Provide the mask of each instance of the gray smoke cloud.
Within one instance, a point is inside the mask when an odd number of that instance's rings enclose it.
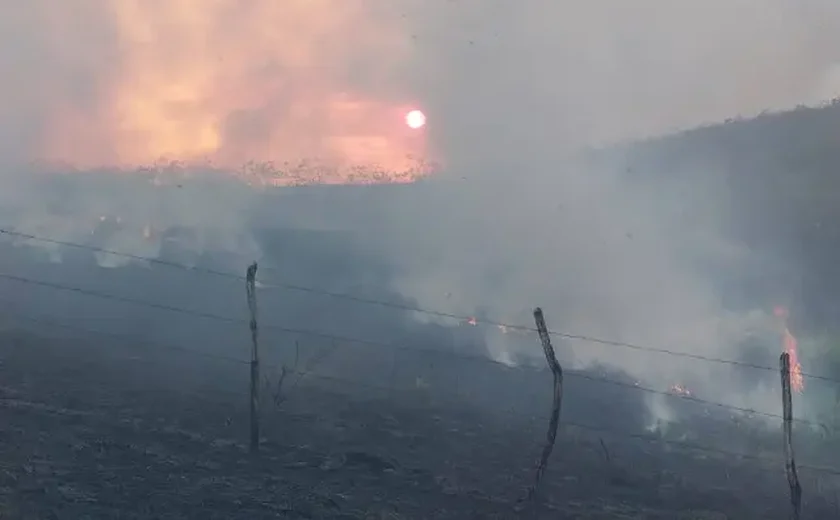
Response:
[[[620,6],[608,2],[450,3],[446,10],[418,8],[416,32],[423,63],[437,72],[420,69],[417,79],[429,97],[430,129],[440,129],[438,144],[449,167],[451,185],[419,195],[415,203],[403,199],[383,212],[401,231],[386,235],[406,265],[399,287],[426,306],[470,313],[481,307],[492,316],[529,324],[526,310],[540,304],[556,327],[570,331],[715,358],[737,359],[739,345],[751,336],[761,336],[765,350],[760,363],[775,367],[780,347],[772,333],[778,326],[767,312],[774,302],[754,302],[755,308],[730,309],[723,305],[721,270],[733,279],[770,263],[726,235],[727,215],[733,201],[721,175],[728,166],[716,156],[641,176],[628,175],[620,155],[600,167],[570,158],[579,148],[647,137],[712,122],[825,101],[836,96],[838,6],[828,2],[706,2],[692,6],[651,0]],[[711,399],[770,410],[779,408],[775,378],[745,392],[736,375],[719,366],[584,342],[572,342],[575,366],[603,363],[617,366],[660,389],[682,381]],[[496,345],[491,333],[487,338],[496,357],[506,357],[507,345]],[[690,181],[670,182],[663,179],[688,172]]]
[[[539,304],[557,329],[715,357],[734,358],[738,342],[756,331],[768,331],[772,320],[757,301],[755,309],[729,309],[722,305],[718,278],[707,266],[723,266],[731,272],[750,269],[762,261],[725,234],[729,190],[716,174],[727,168],[714,157],[678,166],[695,180],[672,182],[628,176],[620,155],[596,166],[578,155],[581,149],[829,99],[837,94],[840,57],[840,7],[829,1],[714,0],[690,5],[654,0],[623,4],[601,1],[399,1],[373,10],[358,2],[325,2],[259,9],[202,9],[203,3],[184,2],[171,32],[141,31],[164,23],[171,14],[162,6],[116,10],[95,2],[1,2],[0,72],[6,79],[0,98],[1,199],[11,228],[65,240],[86,242],[99,217],[127,219],[135,228],[111,235],[104,246],[137,254],[157,255],[161,243],[144,236],[143,228],[196,227],[213,236],[194,248],[240,249],[248,241],[247,257],[262,255],[249,229],[257,192],[235,182],[159,189],[129,175],[164,151],[173,159],[194,160],[208,150],[217,161],[286,159],[295,155],[391,159],[387,152],[355,155],[361,141],[350,139],[374,131],[389,137],[405,106],[419,106],[428,114],[427,151],[445,164],[439,179],[367,199],[363,208],[350,201],[276,208],[277,224],[352,229],[399,270],[393,287],[425,307],[528,324],[530,308]],[[732,392],[739,384],[712,365],[575,341],[567,346],[573,367],[607,364],[659,388],[683,381],[714,398],[740,404],[775,408],[776,396],[758,385],[749,392]],[[58,159],[85,167],[125,166],[124,177],[107,188],[93,184],[84,192],[65,191],[38,177],[32,163]],[[508,362],[519,354],[517,341],[487,335],[491,355]],[[274,18],[300,25],[293,38],[265,36]],[[411,149],[402,133],[382,148]],[[774,362],[778,347],[767,343],[766,358]],[[197,42],[223,42],[205,53]],[[360,109],[351,117],[337,110],[345,105]]]

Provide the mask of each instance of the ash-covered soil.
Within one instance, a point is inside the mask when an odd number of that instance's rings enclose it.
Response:
[[[157,353],[115,348],[105,340],[47,339],[6,330],[0,337],[0,447],[0,518],[31,519],[260,519],[264,518],[407,519],[548,518],[622,519],[769,519],[790,517],[785,475],[778,462],[743,459],[713,451],[694,450],[642,436],[632,437],[565,425],[559,435],[537,506],[519,502],[530,484],[545,435],[546,419],[488,412],[414,394],[353,391],[337,383],[308,376],[288,388],[285,401],[276,406],[267,391],[263,403],[263,445],[259,455],[248,454],[247,366],[208,360],[174,352]],[[840,517],[834,497],[838,477],[802,471],[806,519]]]

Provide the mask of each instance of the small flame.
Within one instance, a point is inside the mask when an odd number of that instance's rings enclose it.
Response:
[[[474,317],[469,317],[466,321],[466,323],[472,326],[476,326],[477,324],[477,319]]]
[[[789,313],[787,309],[778,305],[774,310],[774,314],[782,321],[782,344],[783,352],[788,353],[790,360],[790,377],[791,387],[797,392],[801,393],[804,389],[804,379],[801,365],[798,359],[798,343],[794,335],[791,333],[787,324]]]

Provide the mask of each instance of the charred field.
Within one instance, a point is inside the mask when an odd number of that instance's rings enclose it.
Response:
[[[787,487],[778,452],[778,434],[752,443],[769,452],[767,459],[743,459],[721,450],[692,448],[692,443],[671,442],[666,435],[644,433],[628,435],[629,430],[580,428],[563,421],[538,504],[527,509],[520,501],[533,478],[534,463],[545,439],[546,418],[502,413],[430,392],[379,392],[312,375],[299,381],[279,406],[263,399],[262,450],[257,456],[247,453],[247,367],[148,350],[115,348],[114,341],[87,337],[50,338],[5,325],[0,356],[3,453],[0,478],[3,518],[39,518],[524,518],[643,518],[648,519],[787,518]],[[836,514],[833,491],[838,477],[802,470],[806,518],[827,518]],[[726,445],[734,431],[708,426],[697,446]],[[593,406],[611,414],[609,400]],[[495,375],[500,385],[508,381],[502,372]]]
[[[260,294],[265,369],[261,400],[262,446],[258,455],[248,453],[248,335],[242,282],[129,264],[102,270],[84,249],[66,249],[61,263],[48,262],[49,251],[14,246],[0,249],[3,293],[0,312],[0,518],[252,519],[265,518],[407,519],[531,518],[632,519],[779,519],[791,517],[779,417],[759,418],[675,395],[654,395],[670,404],[675,421],[669,425],[651,424],[650,397],[620,374],[567,370],[559,435],[535,504],[522,502],[544,444],[549,415],[551,375],[547,370],[508,368],[452,355],[450,347],[486,355],[482,335],[469,327],[421,323],[401,312],[327,300],[305,292]],[[636,145],[627,158],[600,157],[604,162],[628,162],[630,178],[677,176],[693,179],[699,170],[717,172],[732,194],[731,233],[764,258],[780,259],[780,274],[754,269],[747,279],[723,279],[722,285],[744,299],[764,302],[801,288],[798,331],[833,323],[838,242],[834,228],[813,223],[836,221],[832,169],[837,153],[832,143],[815,152],[791,137],[809,128],[836,127],[839,104],[819,111],[808,109],[700,130],[665,141]],[[391,267],[379,260],[374,247],[340,226],[349,214],[369,223],[368,236],[388,230],[390,209],[416,206],[415,193],[437,188],[420,184],[366,189],[307,187],[272,195],[254,206],[256,224],[295,221],[295,214],[314,215],[308,231],[275,230],[259,238],[288,281],[367,298],[407,303],[390,289]],[[102,195],[100,188],[79,190],[110,201],[106,208],[63,208],[69,185],[46,191],[55,216],[31,231],[52,237],[79,212],[102,229],[67,234],[110,249],[124,247],[108,211],[136,213],[134,236],[140,236],[146,216],[156,214],[159,188],[138,180],[134,189]],[[840,517],[840,443],[829,430],[796,427],[795,437],[803,495],[803,519]],[[153,308],[128,307],[119,298],[135,298],[234,318],[224,324]],[[206,261],[190,244],[201,240],[189,236],[151,253],[190,264]],[[280,330],[286,326],[406,346],[400,352],[347,341],[323,340]],[[790,186],[790,157],[812,157],[798,170],[802,181]],[[187,184],[170,189],[176,207],[194,194]],[[297,367],[305,367],[285,379],[279,394],[277,364]],[[210,260],[241,266],[254,258],[218,254]],[[836,365],[814,358],[807,365],[835,376]],[[70,329],[26,319],[36,314],[53,316]],[[445,192],[444,206],[457,207],[464,193]],[[720,375],[754,386],[754,376],[733,372]],[[446,212],[438,212],[428,228],[446,227]],[[181,345],[184,350],[150,348],[155,341]],[[776,370],[766,374],[773,389],[779,384]],[[539,354],[539,342],[533,336],[524,341]],[[117,299],[92,297],[90,291],[118,295]],[[378,200],[383,189],[390,191],[387,205]],[[707,156],[724,158],[705,169]]]

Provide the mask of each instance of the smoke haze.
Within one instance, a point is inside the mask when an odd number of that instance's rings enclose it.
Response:
[[[603,1],[371,1],[353,0],[261,1],[0,0],[0,75],[0,145],[6,225],[44,236],[85,243],[103,215],[133,223],[133,231],[111,235],[106,247],[137,254],[158,254],[160,243],[144,235],[143,228],[199,227],[208,235],[196,248],[238,249],[244,256],[263,254],[250,229],[259,191],[216,179],[220,169],[260,175],[250,162],[272,162],[285,172],[308,160],[328,168],[302,167],[294,182],[349,182],[355,180],[412,180],[421,159],[443,163],[437,180],[366,199],[363,207],[349,198],[298,206],[286,196],[265,225],[351,229],[394,266],[393,289],[425,306],[461,314],[477,314],[524,323],[532,306],[542,305],[553,328],[717,357],[736,358],[735,345],[750,331],[768,329],[771,319],[763,312],[776,301],[734,310],[723,305],[718,270],[734,276],[763,262],[726,234],[729,194],[717,173],[725,167],[714,156],[679,168],[696,172],[691,181],[651,181],[628,177],[620,157],[597,167],[575,155],[579,149],[830,99],[840,90],[840,7],[827,0],[717,0],[689,3],[643,0],[624,5]],[[712,373],[708,366],[579,342],[565,348],[577,366],[606,363],[659,386],[686,381],[729,403],[738,398],[753,406],[777,401],[762,389],[732,395],[733,373]],[[185,162],[192,177],[214,179],[181,183],[160,170],[107,186],[92,182],[81,193],[55,187],[51,171],[95,170],[124,174],[159,164],[161,160]],[[428,126],[417,133],[403,125],[404,113],[419,106],[428,116]],[[511,359],[512,342],[488,336],[488,347],[498,359]],[[766,358],[774,364],[779,349],[771,344]]]
[[[687,5],[657,0],[645,0],[621,7],[609,2],[534,1],[524,4],[507,1],[385,2],[328,0],[279,2],[87,0],[17,2],[2,0],[3,46],[0,68],[5,79],[1,104],[4,151],[30,161],[62,161],[78,167],[148,165],[164,157],[181,161],[211,161],[232,168],[249,161],[318,159],[327,163],[370,164],[399,170],[408,154],[428,152],[399,126],[406,106],[423,105],[433,116],[436,140],[447,156],[472,155],[467,142],[484,142],[476,128],[484,128],[497,141],[532,142],[535,137],[572,146],[630,138],[833,97],[837,88],[839,7],[827,0],[792,1],[718,0]]]

